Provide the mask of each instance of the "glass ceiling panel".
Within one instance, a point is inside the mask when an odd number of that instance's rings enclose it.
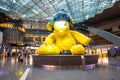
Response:
[[[15,19],[19,19],[20,18],[22,19],[42,21],[50,20],[53,18],[51,18],[54,14],[62,9],[66,10],[71,16],[73,18],[73,22],[76,23],[82,22],[88,19],[93,17],[97,14],[102,13],[104,9],[106,9],[112,7],[116,1],[119,1],[117,0],[0,0],[0,11],[5,13],[7,15]]]
[[[24,1],[25,2],[21,1],[19,1],[15,3],[17,5],[15,6],[20,6],[26,8],[27,9],[31,9],[29,8],[33,7],[34,4],[35,6],[35,4],[29,1],[28,2]]]

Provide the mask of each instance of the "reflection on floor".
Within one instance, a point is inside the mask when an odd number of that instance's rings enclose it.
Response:
[[[99,53],[98,65],[105,66],[109,65],[109,62],[107,53],[101,53],[100,55]]]
[[[67,68],[69,67],[67,67],[60,69],[55,69],[54,70],[55,66],[47,66],[47,67],[43,69],[44,68],[40,68],[32,66],[32,57],[30,54],[30,58],[26,58],[25,57],[24,62],[18,62],[17,58],[15,57],[8,58],[4,58],[0,59],[0,80],[119,80],[120,78],[120,60],[119,58],[109,57],[111,58],[104,57],[100,57],[98,61],[98,65],[99,65],[96,69],[94,64],[92,65],[87,65],[86,67],[86,71],[84,71],[78,68],[74,68],[74,69],[71,67]]]
[[[4,58],[0,58],[0,80],[19,80],[20,78],[23,74],[27,67],[30,67],[30,63],[31,64],[29,60],[33,59],[31,58],[32,59],[29,58],[25,58],[24,62],[22,63],[23,62],[18,62],[18,61],[17,57],[8,57],[10,58],[2,57]]]

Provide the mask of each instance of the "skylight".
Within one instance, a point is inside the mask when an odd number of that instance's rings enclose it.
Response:
[[[82,22],[88,19],[93,17],[97,14],[99,14],[103,12],[103,10],[104,10],[113,6],[116,1],[119,1],[117,0],[0,0],[0,12],[2,12],[11,17],[13,17],[17,19],[21,18],[22,19],[29,20],[33,20],[44,21],[51,20],[51,17],[56,13],[62,9],[66,10],[71,16],[73,18],[73,22],[76,23]],[[23,16],[18,16],[21,15]]]

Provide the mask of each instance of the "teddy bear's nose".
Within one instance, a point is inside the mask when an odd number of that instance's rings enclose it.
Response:
[[[64,30],[59,30],[60,33],[64,32],[62,31]]]

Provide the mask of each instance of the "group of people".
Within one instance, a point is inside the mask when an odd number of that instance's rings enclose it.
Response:
[[[25,50],[25,52],[24,53],[20,51],[18,53],[18,62],[23,62],[24,61],[24,57],[27,58],[29,58],[30,50]]]

